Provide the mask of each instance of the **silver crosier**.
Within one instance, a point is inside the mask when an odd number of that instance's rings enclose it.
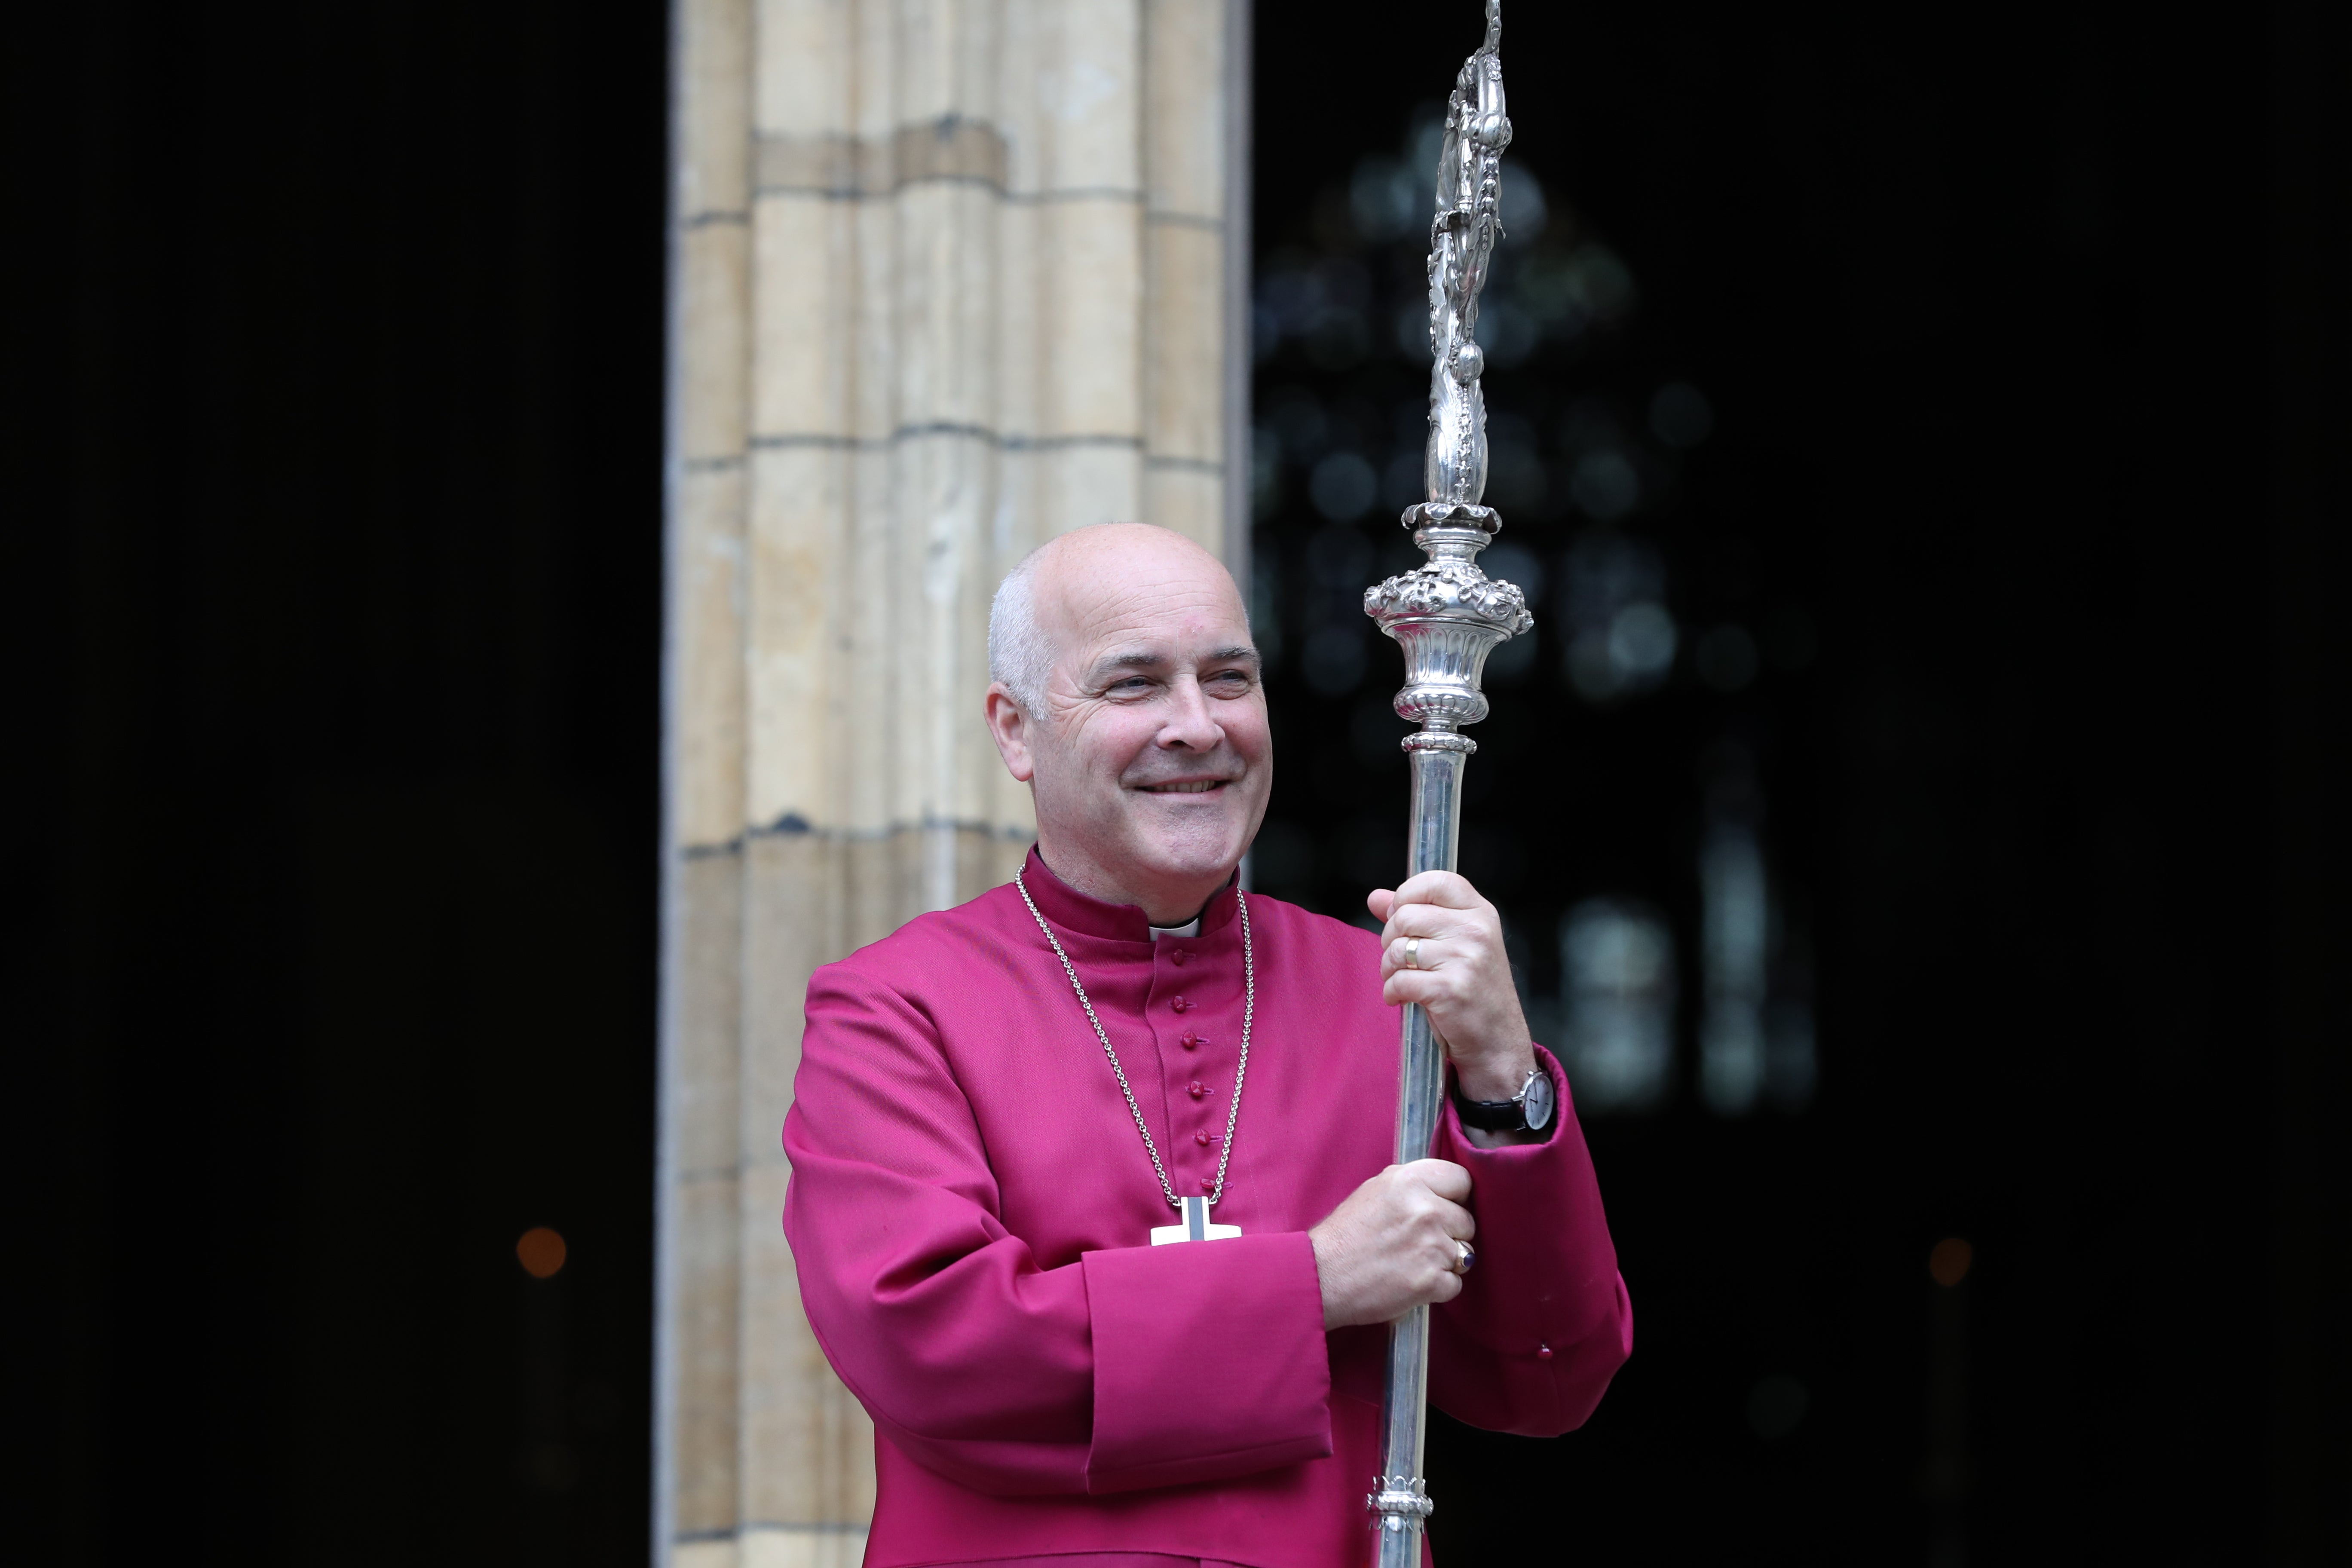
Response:
[[[1496,511],[1481,504],[1487,468],[1481,351],[1475,340],[1479,298],[1497,237],[1500,163],[1510,140],[1499,60],[1500,0],[1486,0],[1486,39],[1462,67],[1447,106],[1428,263],[1432,371],[1424,501],[1406,510],[1402,520],[1428,562],[1366,591],[1365,610],[1403,649],[1407,681],[1393,701],[1397,713],[1422,727],[1402,740],[1412,770],[1407,876],[1456,867],[1462,771],[1475,744],[1459,729],[1486,717],[1489,706],[1480,689],[1485,660],[1496,646],[1533,626],[1519,588],[1485,576],[1475,559],[1501,525]],[[1382,1471],[1368,1501],[1376,1528],[1375,1568],[1419,1568],[1423,1524],[1433,1507],[1422,1479],[1429,1337],[1428,1308],[1422,1306],[1391,1326],[1381,1411]],[[1412,1005],[1405,1009],[1395,1160],[1403,1163],[1429,1153],[1444,1092],[1444,1055],[1424,1009]]]

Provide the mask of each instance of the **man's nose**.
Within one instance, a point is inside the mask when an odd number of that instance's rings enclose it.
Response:
[[[1184,675],[1172,683],[1171,690],[1173,708],[1157,740],[1162,746],[1180,747],[1205,752],[1216,749],[1223,740],[1223,729],[1217,723],[1204,692],[1195,679]]]

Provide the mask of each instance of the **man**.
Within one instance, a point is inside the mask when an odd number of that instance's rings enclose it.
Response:
[[[1631,1318],[1590,1164],[1557,1063],[1528,1040],[1493,910],[1461,877],[1432,872],[1369,897],[1381,936],[1235,889],[1235,871],[1267,804],[1273,759],[1259,668],[1239,594],[1215,558],[1169,531],[1102,524],[1045,544],[1008,575],[992,610],[987,720],[1008,770],[1034,790],[1039,839],[1015,883],[917,921],[814,976],[786,1145],[794,1168],[784,1215],[809,1319],[832,1364],[876,1421],[878,1494],[866,1562],[874,1568],[990,1563],[1076,1568],[1344,1568],[1365,1559],[1386,1322],[1432,1303],[1432,1400],[1485,1427],[1552,1436],[1581,1423],[1630,1350]],[[1391,1167],[1401,1004],[1422,1002],[1448,1047],[1455,1094],[1429,1159]]]

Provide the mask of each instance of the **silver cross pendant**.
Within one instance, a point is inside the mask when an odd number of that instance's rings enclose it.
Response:
[[[1239,1226],[1211,1224],[1209,1200],[1204,1197],[1187,1196],[1180,1200],[1183,1223],[1150,1229],[1150,1244],[1155,1246],[1175,1243],[1238,1237],[1242,1233]]]

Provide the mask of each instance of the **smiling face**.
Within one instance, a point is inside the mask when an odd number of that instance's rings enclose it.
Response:
[[[1032,784],[1039,827],[1039,851],[1055,872],[1080,890],[1112,901],[1139,904],[1158,925],[1188,921],[1233,873],[1263,817],[1271,784],[1271,748],[1258,661],[1238,592],[1221,563],[1180,535],[1152,526],[1124,524],[1085,529],[1054,541],[1034,562],[1031,600],[1053,658],[1032,715],[999,682],[989,689],[988,712],[993,737],[1013,777]]]

